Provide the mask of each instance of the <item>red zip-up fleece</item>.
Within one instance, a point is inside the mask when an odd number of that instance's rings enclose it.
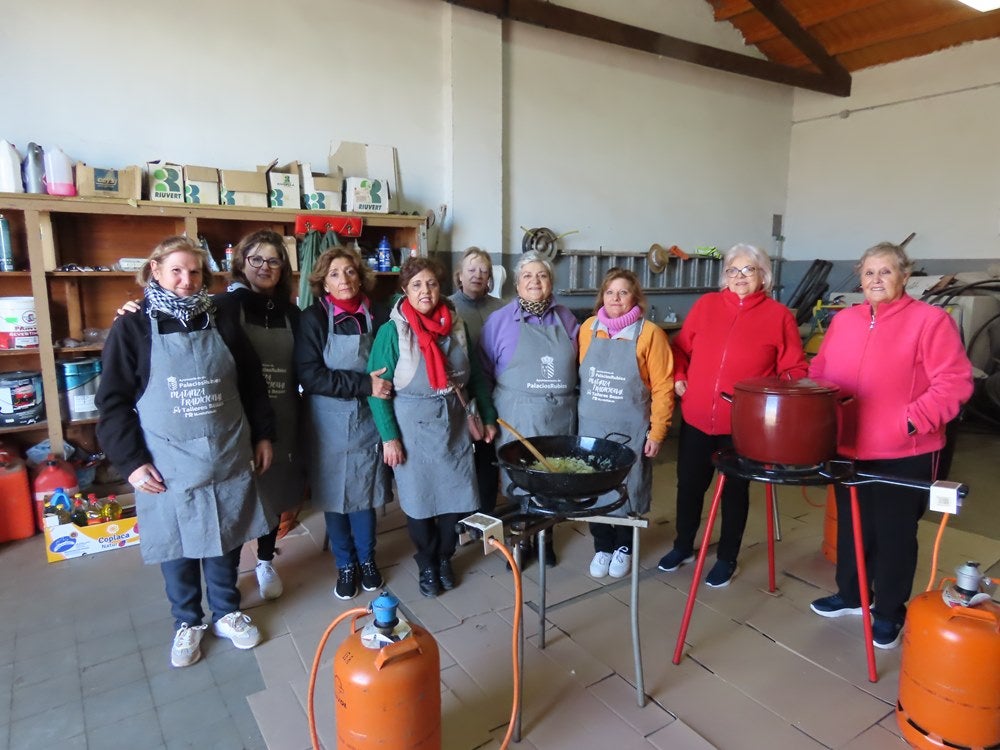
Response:
[[[687,380],[687,390],[680,400],[683,419],[706,435],[731,434],[731,404],[721,397],[722,391],[732,395],[734,383],[750,378],[776,376],[792,379],[806,377],[807,365],[797,326],[788,308],[760,290],[741,299],[728,289],[703,295],[693,306],[677,336],[672,341],[675,382]]]
[[[903,458],[940,450],[945,444],[945,427],[973,392],[972,369],[952,317],[944,310],[904,295],[900,299],[879,304],[876,314],[868,302],[837,312],[810,367],[810,376],[831,381],[841,387],[841,394],[855,397],[839,409],[838,453],[847,458],[865,460]],[[915,434],[908,434],[907,420],[916,428]]]

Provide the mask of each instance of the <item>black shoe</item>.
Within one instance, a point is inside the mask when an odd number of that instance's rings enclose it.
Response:
[[[358,592],[357,568],[354,564],[338,569],[338,580],[335,589],[335,595],[338,599],[347,600],[354,598]]]
[[[810,606],[813,612],[824,617],[835,618],[851,615],[862,615],[862,607],[846,600],[839,593],[829,596],[820,598],[813,601]]]
[[[427,597],[436,597],[439,592],[439,581],[438,572],[433,568],[426,568],[420,571],[419,578],[419,585],[420,593]]]
[[[873,645],[882,649],[894,649],[899,645],[902,637],[903,623],[900,623],[874,616],[872,625]]]
[[[705,582],[708,587],[719,588],[728,586],[732,579],[738,571],[738,567],[736,561],[728,561],[717,558],[717,561],[707,576]]]
[[[439,575],[440,587],[445,591],[451,590],[456,586],[456,582],[450,559],[441,559],[439,567]]]
[[[659,560],[658,569],[665,572],[671,572],[675,571],[685,564],[692,562],[694,559],[694,555],[693,551],[685,551],[674,548]]]
[[[373,591],[383,586],[383,578],[374,560],[374,559],[361,563],[362,588],[366,591]]]

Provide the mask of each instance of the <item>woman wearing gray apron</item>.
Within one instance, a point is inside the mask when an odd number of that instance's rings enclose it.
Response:
[[[486,376],[494,383],[493,398],[498,414],[525,436],[577,434],[577,333],[580,325],[566,307],[554,303],[552,295],[554,273],[550,261],[535,252],[529,252],[522,255],[514,270],[517,298],[491,315],[484,325],[480,342],[480,356]],[[553,534],[548,533],[545,554],[546,565],[555,565],[556,559],[552,544]],[[500,492],[509,497],[510,476],[501,469]],[[502,445],[515,438],[502,428],[497,445]]]
[[[236,304],[240,321],[261,362],[276,420],[277,436],[272,464],[269,470],[258,478],[258,490],[262,500],[276,517],[293,512],[301,504],[305,481],[304,463],[299,454],[300,402],[293,364],[294,340],[299,320],[299,310],[292,302],[293,291],[290,265],[282,237],[271,230],[261,230],[244,237],[233,250],[232,281],[225,294],[215,299],[220,308]],[[257,561],[255,572],[261,597],[268,600],[279,597],[284,589],[281,580],[273,566],[278,530],[276,526],[257,540]]]
[[[657,325],[644,319],[647,302],[636,275],[631,271],[615,268],[605,274],[595,306],[595,314],[582,325],[579,336],[581,362],[580,369],[579,435],[602,437],[612,432],[623,433],[638,456],[625,480],[629,501],[611,515],[646,514],[650,509],[653,462],[667,433],[673,410],[673,359],[667,336]],[[590,566],[590,575],[596,578],[626,576],[631,570],[632,527],[592,522],[590,526],[594,542],[595,554]],[[599,501],[594,513],[599,515],[599,505],[612,501],[618,494],[612,491]]]
[[[425,257],[409,258],[400,270],[400,284],[405,296],[393,306],[388,324],[379,329],[368,363],[368,370],[378,372],[393,384],[395,396],[392,401],[368,399],[383,443],[385,463],[393,469],[401,507],[406,515],[409,533],[415,545],[421,594],[432,597],[457,585],[450,561],[459,540],[455,526],[462,517],[476,511],[479,504],[471,442],[465,411],[454,389],[466,387],[478,406],[486,428],[486,440],[491,443],[496,434],[496,417],[487,386],[475,362],[470,362],[467,333],[463,322],[441,296],[442,269],[436,262]]]
[[[309,410],[310,480],[313,504],[325,513],[326,529],[339,574],[334,593],[338,599],[351,599],[358,593],[359,571],[361,588],[371,592],[382,586],[383,580],[375,561],[376,509],[391,501],[391,476],[383,461],[381,441],[366,398],[387,399],[392,396],[392,384],[366,369],[376,323],[371,311],[371,304],[363,289],[370,290],[374,284],[374,275],[354,250],[338,246],[325,251],[317,261],[309,278],[316,301],[304,312],[296,349],[296,363]]]
[[[241,545],[269,531],[273,518],[258,499],[253,467],[264,473],[271,464],[274,419],[259,361],[235,316],[216,310],[205,289],[211,277],[204,252],[187,237],[170,237],[157,247],[138,274],[145,296],[141,310],[116,319],[103,350],[102,378],[96,400],[101,414],[96,433],[106,455],[136,489],[136,507],[142,534],[141,552],[146,563],[160,563],[176,628],[170,660],[178,668],[198,661],[203,630],[202,574],[216,636],[229,638],[237,648],[250,649],[262,639],[257,627],[240,610],[240,595],[236,585]]]

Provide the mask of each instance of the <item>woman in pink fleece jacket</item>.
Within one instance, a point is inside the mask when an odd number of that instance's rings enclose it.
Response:
[[[972,371],[955,323],[945,310],[911,298],[904,291],[912,265],[901,246],[883,242],[865,251],[858,265],[865,303],[837,313],[810,368],[810,376],[839,384],[842,394],[855,397],[841,408],[837,454],[853,461],[860,472],[928,480],[935,479],[939,453],[945,443],[945,427],[972,393]],[[900,640],[917,561],[917,526],[928,501],[926,492],[883,484],[859,485],[858,492],[869,582],[874,591],[873,642],[879,648],[895,648]],[[828,618],[861,613],[848,490],[837,486],[838,526],[836,580],[839,592],[812,602],[813,611]]]

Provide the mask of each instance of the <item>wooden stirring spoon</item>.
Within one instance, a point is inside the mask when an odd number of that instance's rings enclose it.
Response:
[[[526,438],[522,435],[511,425],[503,419],[498,417],[497,422],[517,438],[538,460],[545,468],[548,471],[552,473],[558,473],[558,469]]]

